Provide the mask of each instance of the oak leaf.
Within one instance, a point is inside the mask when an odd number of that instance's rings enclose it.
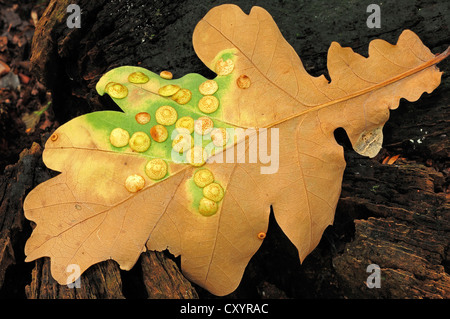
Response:
[[[334,130],[344,128],[357,153],[374,157],[382,146],[382,128],[391,110],[398,107],[400,98],[415,102],[423,92],[431,92],[440,84],[441,72],[434,66],[449,54],[434,55],[412,31],[404,30],[395,46],[379,39],[370,42],[368,59],[333,42],[328,53],[329,82],[324,76],[314,77],[308,74],[293,48],[286,42],[269,13],[259,7],[253,7],[249,16],[233,5],[222,5],[209,11],[194,30],[193,42],[196,53],[206,65],[218,74],[215,80],[191,73],[178,79],[156,74],[143,68],[128,66],[116,68],[105,74],[97,84],[98,94],[108,93],[124,112],[101,111],[80,116],[61,126],[46,143],[43,158],[46,165],[61,174],[37,186],[27,197],[24,204],[25,217],[37,224],[25,248],[28,262],[47,255],[51,260],[52,275],[61,284],[67,284],[67,265],[77,264],[82,272],[92,265],[113,258],[123,270],[132,268],[144,250],[168,250],[175,255],[181,255],[181,269],[188,278],[217,295],[229,294],[238,286],[247,263],[265,238],[271,206],[279,226],[296,247],[301,261],[316,247],[326,227],[332,223],[340,192],[345,163],[342,147],[334,139]],[[255,144],[264,139],[265,129],[277,129],[278,134],[267,136],[267,147],[280,153],[276,171],[261,174],[268,162],[258,157],[256,161],[248,160]],[[206,152],[207,163],[185,163],[190,161],[191,137],[203,135],[202,146],[214,141],[219,150]],[[178,140],[185,149],[180,162],[173,159],[174,135],[181,126],[189,132]],[[225,129],[253,129],[251,134],[228,138]],[[208,127],[208,123],[219,129],[219,139]],[[235,161],[221,163],[231,153]],[[246,151],[238,159],[239,149]]]

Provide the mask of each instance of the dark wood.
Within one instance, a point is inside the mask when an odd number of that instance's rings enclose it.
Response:
[[[89,269],[80,277],[78,286],[61,285],[56,282],[51,275],[50,268],[50,260],[47,258],[43,258],[36,261],[33,269],[31,273],[32,280],[30,284],[25,287],[26,297],[30,299],[121,299],[125,298],[122,291],[122,283],[120,271],[118,265],[114,262],[110,260],[95,265]]]
[[[178,267],[173,260],[164,256],[162,252],[147,251],[141,255],[142,278],[149,298],[156,299],[189,299],[198,298],[198,294],[191,286],[189,282],[180,272]]]
[[[410,103],[402,100],[399,109],[391,112],[391,117],[384,129],[384,148],[375,159],[363,158],[352,151],[344,132],[337,131],[337,139],[344,146],[347,163],[341,196],[336,213],[335,223],[327,229],[317,249],[300,265],[296,252],[271,217],[268,235],[259,251],[249,263],[240,286],[230,297],[263,298],[269,296],[303,298],[450,298],[449,181],[449,119],[450,91],[449,61],[444,61],[438,67],[445,71],[441,86],[430,95],[424,94],[418,102]],[[52,0],[36,29],[31,60],[35,73],[52,93],[53,102],[52,109],[58,122],[63,123],[76,116],[93,111],[118,108],[107,96],[99,97],[95,91],[95,84],[105,71],[123,65],[139,65],[156,72],[167,69],[177,77],[192,72],[214,77],[195,55],[190,40],[196,23],[213,6],[207,1],[190,0],[182,2],[137,0],[133,1],[69,1],[79,4],[83,10],[81,29],[68,29],[65,23],[67,1]],[[31,264],[23,263],[23,246],[32,229],[23,217],[21,204],[27,192],[40,182],[51,176],[40,161],[40,149],[35,147],[25,153],[17,164],[6,169],[0,184],[0,293],[35,298],[120,298],[132,296],[156,298],[211,298],[210,294],[196,286],[192,287],[180,273],[177,260],[162,253],[145,252],[131,272],[124,274],[112,260],[92,267],[82,277],[83,288],[79,290],[58,286],[50,278],[48,259],[43,259]],[[308,72],[315,76],[326,73],[326,53],[333,40],[366,56],[369,41],[378,37],[394,44],[403,29],[412,29],[434,53],[443,52],[450,42],[447,18],[449,8],[446,0],[388,1],[382,4],[382,29],[367,29],[366,2],[308,1],[226,1],[236,3],[247,12],[256,4],[265,8],[272,14],[284,36],[300,56]],[[366,286],[367,266],[374,263],[381,267],[381,288],[370,289]],[[383,158],[399,154],[401,158],[391,165],[382,164]],[[217,0],[214,5],[226,2]]]
[[[450,298],[450,277],[446,268],[449,264],[448,252],[450,224],[450,208],[444,192],[438,191],[444,187],[445,180],[443,174],[430,167],[401,159],[398,163],[388,166],[376,163],[370,168],[371,172],[362,174],[355,178],[350,177],[345,181],[343,195],[339,204],[339,212],[348,216],[361,216],[365,219],[355,219],[355,235],[351,242],[345,246],[344,251],[332,259],[343,290],[349,297],[366,298]],[[368,289],[364,284],[370,274],[365,271],[370,264],[378,264],[381,269],[381,288]],[[354,176],[356,169],[352,167],[348,173]],[[359,188],[358,195],[354,193],[355,188]]]
[[[48,179],[50,175],[46,175],[36,169],[39,166],[40,158],[42,154],[41,147],[35,143],[29,150],[27,149],[20,154],[20,159],[18,163],[14,165],[7,166],[3,175],[0,176],[0,296],[17,295],[24,295],[23,289],[27,278],[23,277],[32,268],[24,266],[24,254],[23,249],[26,239],[30,234],[30,224],[24,219],[22,203],[28,191],[34,187],[36,182]]]

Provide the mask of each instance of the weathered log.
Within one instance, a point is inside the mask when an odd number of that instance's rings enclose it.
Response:
[[[416,103],[401,103],[385,127],[384,150],[374,159],[362,158],[351,151],[345,135],[338,131],[338,138],[344,146],[347,163],[342,192],[334,225],[328,228],[318,248],[300,265],[295,251],[272,219],[267,237],[261,249],[250,262],[240,287],[232,296],[239,297],[263,297],[268,286],[290,297],[423,298],[449,298],[449,206],[446,194],[448,186],[449,130],[450,78],[444,73],[442,84],[431,96],[425,95]],[[123,65],[140,65],[156,72],[169,68],[177,77],[193,71],[208,76],[213,76],[195,55],[191,43],[191,35],[196,23],[210,9],[209,4],[199,5],[198,1],[173,2],[169,1],[75,1],[83,10],[81,29],[67,29],[64,12],[68,1],[51,1],[37,29],[34,41],[32,62],[35,71],[53,93],[53,109],[58,120],[62,123],[78,115],[93,111],[117,108],[108,97],[98,97],[94,89],[97,81],[106,70]],[[273,15],[283,34],[300,56],[307,70],[313,75],[326,74],[326,53],[330,42],[336,41],[366,56],[370,39],[381,38],[394,44],[403,29],[412,29],[434,53],[442,52],[450,43],[448,25],[445,19],[446,1],[404,1],[382,4],[382,29],[369,29],[366,25],[367,13],[364,4],[307,2],[300,6],[297,1],[257,2]],[[159,298],[163,292],[168,297],[194,297],[195,291],[185,295],[177,285],[170,282],[180,275],[166,267],[167,259],[162,254],[150,255],[144,254],[140,261],[145,288],[149,297]],[[368,289],[366,266],[374,263],[381,267],[381,288]],[[35,292],[41,280],[47,280],[42,270],[34,269],[36,280],[27,291],[29,297],[56,295]],[[155,278],[149,264],[161,266],[161,275],[170,279],[161,286],[150,284]],[[398,154],[406,158],[391,165],[381,163],[384,157]],[[253,3],[246,1],[232,1],[248,12]],[[118,289],[102,297],[121,297]],[[444,61],[438,68],[448,72],[449,61]],[[8,240],[4,240],[5,257],[10,252]],[[198,288],[200,296],[209,297],[208,293]]]
[[[148,251],[141,256],[142,277],[149,298],[156,299],[187,299],[198,298],[197,292],[193,289],[188,281],[180,272],[178,267],[173,260],[166,258],[162,252]]]
[[[31,273],[32,279],[30,284],[25,287],[26,297],[30,299],[114,299],[120,299],[124,298],[122,290],[122,282],[119,268],[116,263],[110,260],[97,264],[84,273],[75,283],[68,285],[61,285],[56,282],[51,275],[50,268],[50,260],[47,258],[36,260],[35,265]]]
[[[30,233],[29,223],[25,221],[22,204],[28,191],[29,191],[36,185],[35,183],[50,178],[38,169],[41,153],[41,149],[38,144],[33,144],[30,150],[25,150],[21,153],[19,162],[15,165],[11,165],[6,167],[4,174],[0,176],[0,295],[6,296],[23,295],[23,288],[25,284],[23,275],[13,272],[9,272],[13,266],[25,271],[29,270],[30,267],[24,267],[24,254],[23,249],[25,241]]]
[[[343,290],[348,296],[374,298],[450,298],[450,277],[446,270],[449,263],[448,253],[450,222],[450,207],[445,195],[441,190],[445,182],[444,176],[433,168],[406,161],[401,161],[390,166],[375,163],[365,172],[351,168],[347,175],[353,174],[353,178],[349,177],[345,183],[339,209],[342,213],[366,218],[355,220],[355,237],[345,248],[344,252],[334,257],[333,262]],[[369,289],[365,284],[370,273],[366,271],[369,264],[379,265],[381,278],[380,287]]]

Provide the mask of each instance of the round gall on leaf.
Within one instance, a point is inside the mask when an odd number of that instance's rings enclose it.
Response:
[[[193,147],[194,143],[194,141],[191,135],[185,134],[178,134],[174,139],[172,143],[172,146],[173,150],[179,153],[183,153],[187,151]]]
[[[209,134],[212,130],[214,126],[214,124],[212,120],[208,117],[204,116],[205,117],[200,117],[195,121],[194,126],[194,130],[197,134],[201,135],[205,135]]]
[[[161,73],[160,71],[160,76],[161,78],[169,80],[173,78],[173,74],[169,71],[162,71]]]
[[[129,141],[129,146],[130,144],[131,149],[137,152],[143,152],[147,151],[150,146],[151,142],[150,138],[146,133],[142,132],[135,132],[131,137]]]
[[[54,142],[55,141],[58,139],[58,134],[56,133],[54,133],[50,136],[50,140]]]
[[[131,83],[138,84],[143,84],[148,82],[149,81],[149,77],[143,73],[138,71],[139,72],[135,72],[131,73],[128,77],[128,81]]]
[[[211,171],[207,169],[199,169],[194,175],[194,182],[198,187],[202,188],[210,184],[214,181],[214,177]]]
[[[150,134],[153,139],[155,141],[160,143],[165,141],[168,137],[168,132],[166,128],[163,125],[157,124],[150,129]]]
[[[167,105],[165,105],[158,108],[155,115],[155,118],[158,124],[164,125],[167,126],[173,125],[177,120],[178,115],[176,110],[172,107]]]
[[[218,89],[218,84],[216,81],[212,80],[208,80],[199,85],[199,92],[203,95],[211,95],[215,93]]]
[[[204,216],[209,216],[213,215],[217,212],[218,208],[218,204],[216,202],[204,197],[200,200],[199,205],[199,213],[203,215]]]
[[[199,167],[205,164],[207,158],[207,154],[205,150],[200,146],[194,146],[193,148],[189,149],[186,153],[186,159],[189,164]]]
[[[148,123],[150,121],[151,117],[149,113],[145,112],[140,112],[135,115],[135,119],[137,122],[138,123],[143,125]]]
[[[180,131],[181,129],[185,129],[189,131],[189,134],[192,134],[194,130],[194,120],[192,117],[188,116],[184,116],[184,117],[179,118],[175,124],[175,127],[180,130],[177,131]]]
[[[181,88],[177,85],[170,84],[162,87],[158,90],[158,94],[162,96],[167,97],[171,96],[178,92],[180,89]]]
[[[216,66],[215,69],[217,74],[223,76],[231,74],[231,73],[234,69],[234,62],[230,59],[228,59],[225,61],[224,62],[222,58],[216,62]]]
[[[137,174],[133,174],[133,175],[128,176],[125,182],[125,186],[128,191],[132,193],[138,192],[139,191],[144,188],[145,184],[145,181],[143,177]]]
[[[229,136],[226,129],[224,128],[216,128],[211,131],[211,138],[214,145],[218,147],[222,147],[226,145],[228,141],[229,137]]]
[[[221,201],[224,195],[224,191],[222,187],[217,183],[211,183],[209,184],[203,188],[203,196],[207,198],[216,202],[217,202]]]
[[[154,180],[159,180],[165,177],[166,175],[168,170],[167,165],[165,161],[161,159],[155,159],[151,160],[146,164],[145,171],[149,178],[153,179]]]
[[[209,95],[201,98],[198,104],[198,108],[204,113],[209,114],[214,112],[218,109],[219,105],[219,100],[214,96]]]
[[[251,82],[250,78],[246,75],[240,75],[236,82],[238,87],[242,89],[246,89],[250,87],[251,83]]]
[[[264,232],[259,232],[257,235],[258,238],[262,240],[265,239],[266,235],[266,233]]]
[[[123,85],[119,83],[108,83],[105,89],[106,92],[113,98],[117,99],[121,99],[125,98],[128,94],[128,89]]]
[[[111,131],[110,136],[110,141],[113,146],[118,147],[123,147],[127,145],[129,141],[130,137],[128,132],[125,130],[121,128],[116,128]]]
[[[109,89],[112,85],[116,84],[116,82],[108,82],[105,87],[104,91],[107,93],[108,93]]]
[[[192,98],[192,94],[190,90],[186,89],[181,89],[173,95],[172,98],[174,101],[181,105],[187,104],[191,99]]]

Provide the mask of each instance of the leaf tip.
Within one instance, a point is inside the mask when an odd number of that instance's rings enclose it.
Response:
[[[437,56],[442,58],[439,62],[443,60],[449,56],[450,54],[450,46],[448,46],[446,50],[443,52],[437,55]]]
[[[105,88],[106,84],[105,86],[104,81],[105,83],[104,78],[103,76],[97,83],[96,85],[96,89],[97,93],[101,96],[103,96],[105,92]]]

